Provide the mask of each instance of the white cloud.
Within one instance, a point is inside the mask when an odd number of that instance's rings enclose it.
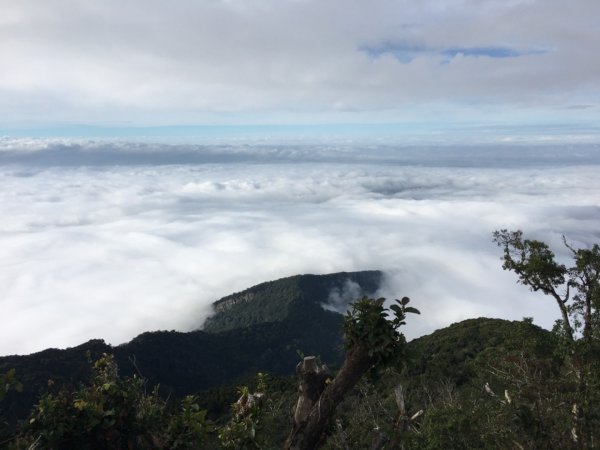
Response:
[[[326,309],[343,314],[347,311],[350,304],[365,295],[372,295],[375,293],[364,292],[359,284],[349,279],[347,279],[341,287],[332,288],[326,301],[322,306]]]
[[[415,336],[466,317],[487,316],[514,318],[533,315],[538,322],[548,327],[557,316],[552,303],[516,284],[513,276],[501,270],[498,250],[491,241],[491,231],[502,227],[520,228],[553,244],[560,251],[563,232],[579,246],[600,241],[597,225],[600,216],[597,148],[580,148],[583,159],[559,146],[553,149],[522,147],[439,149],[370,148],[369,159],[356,160],[364,151],[362,147],[350,148],[281,146],[276,149],[250,146],[211,149],[219,155],[237,154],[254,155],[260,162],[225,162],[166,165],[152,164],[153,158],[163,158],[159,147],[78,143],[74,150],[102,154],[137,149],[145,164],[70,166],[49,166],[35,159],[0,167],[0,202],[4,208],[0,225],[0,306],[4,317],[0,333],[0,354],[30,352],[50,346],[71,346],[91,338],[104,338],[116,345],[143,331],[158,329],[190,330],[198,326],[209,312],[209,304],[220,297],[267,280],[300,273],[323,273],[378,268],[389,272],[389,281],[382,293],[391,298],[408,295],[423,314],[410,320],[407,335]],[[35,153],[35,147],[50,151],[66,146],[33,141],[6,141],[3,152]],[[313,152],[312,162],[303,162]]]
[[[600,69],[600,57],[595,49],[600,36],[595,18],[600,15],[600,6],[596,0],[580,0],[572,4],[557,0],[515,1],[357,1],[263,1],[259,2],[183,1],[168,4],[156,1],[96,1],[50,0],[42,2],[16,2],[0,1],[3,13],[0,22],[0,105],[0,118],[5,124],[74,123],[105,124],[150,124],[216,122],[279,122],[343,120],[356,116],[370,122],[377,114],[388,120],[430,119],[437,117],[456,119],[458,114],[481,120],[482,113],[516,122],[522,118],[583,120],[598,116],[600,87],[596,74]],[[523,54],[515,58],[455,57],[448,61],[441,55],[424,51],[407,64],[388,53],[372,59],[362,48],[391,44],[434,49],[503,47]],[[583,103],[591,106],[585,113],[568,107]]]

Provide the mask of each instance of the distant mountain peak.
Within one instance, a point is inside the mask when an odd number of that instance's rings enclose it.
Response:
[[[215,314],[207,319],[203,327],[204,332],[217,333],[264,323],[281,322],[297,312],[299,307],[305,314],[306,308],[310,309],[316,306],[336,311],[343,309],[347,303],[364,295],[372,295],[380,288],[384,274],[378,270],[368,270],[370,271],[344,272],[322,275],[307,274],[288,277],[259,284],[240,292],[229,295],[213,303]]]

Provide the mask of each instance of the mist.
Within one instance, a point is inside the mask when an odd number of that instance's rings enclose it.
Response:
[[[558,315],[551,300],[530,292],[501,268],[500,250],[493,244],[490,233],[499,228],[522,229],[530,236],[548,241],[561,259],[568,256],[561,244],[563,234],[577,247],[600,241],[600,178],[598,172],[600,153],[597,146],[490,145],[463,147],[413,147],[348,144],[183,146],[115,142],[4,140],[0,146],[0,198],[3,209],[0,230],[0,307],[3,313],[0,335],[0,354],[29,353],[49,347],[69,347],[97,337],[117,345],[144,331],[163,329],[185,331],[199,328],[211,312],[211,301],[261,282],[295,274],[380,269],[386,273],[386,283],[378,294],[391,299],[409,296],[422,315],[411,318],[404,331],[409,339],[465,318],[482,316],[518,319],[531,315],[536,323],[549,328]],[[338,303],[354,290],[350,286],[331,300]]]

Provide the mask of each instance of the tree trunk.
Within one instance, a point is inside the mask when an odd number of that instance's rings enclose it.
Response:
[[[330,372],[324,366],[319,367],[314,356],[304,357],[302,362],[297,365],[296,369],[299,379],[299,397],[295,408],[294,419],[295,426],[299,426],[308,416],[313,406],[318,400],[326,386],[326,380]]]
[[[362,345],[358,345],[349,351],[340,371],[333,381],[327,386],[311,409],[305,419],[295,424],[293,429],[284,446],[284,450],[315,450],[322,442],[324,433],[333,416],[336,408],[348,391],[352,389],[364,374],[369,370],[373,363],[366,348]]]

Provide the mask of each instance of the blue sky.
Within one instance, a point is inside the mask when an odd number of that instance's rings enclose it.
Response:
[[[598,137],[594,124],[600,122],[600,71],[599,32],[600,3],[595,0],[560,1],[556,0],[426,0],[422,1],[296,0],[231,0],[162,2],[157,0],[100,1],[50,0],[42,2],[19,2],[0,0],[0,134],[16,136],[107,136],[180,138],[213,136],[228,137],[308,133],[309,137],[323,135],[377,135],[383,131],[397,137],[431,135],[449,130],[477,131],[488,126],[508,134],[586,140]]]
[[[490,58],[515,58],[519,57],[546,53],[546,50],[520,50],[515,48],[495,46],[481,47],[464,47],[432,48],[421,47],[414,44],[397,44],[384,42],[376,47],[365,47],[363,50],[372,57],[377,58],[388,54],[393,56],[403,63],[409,64],[416,58],[426,55],[440,55],[444,57],[443,63],[449,63],[455,58],[460,56]]]

